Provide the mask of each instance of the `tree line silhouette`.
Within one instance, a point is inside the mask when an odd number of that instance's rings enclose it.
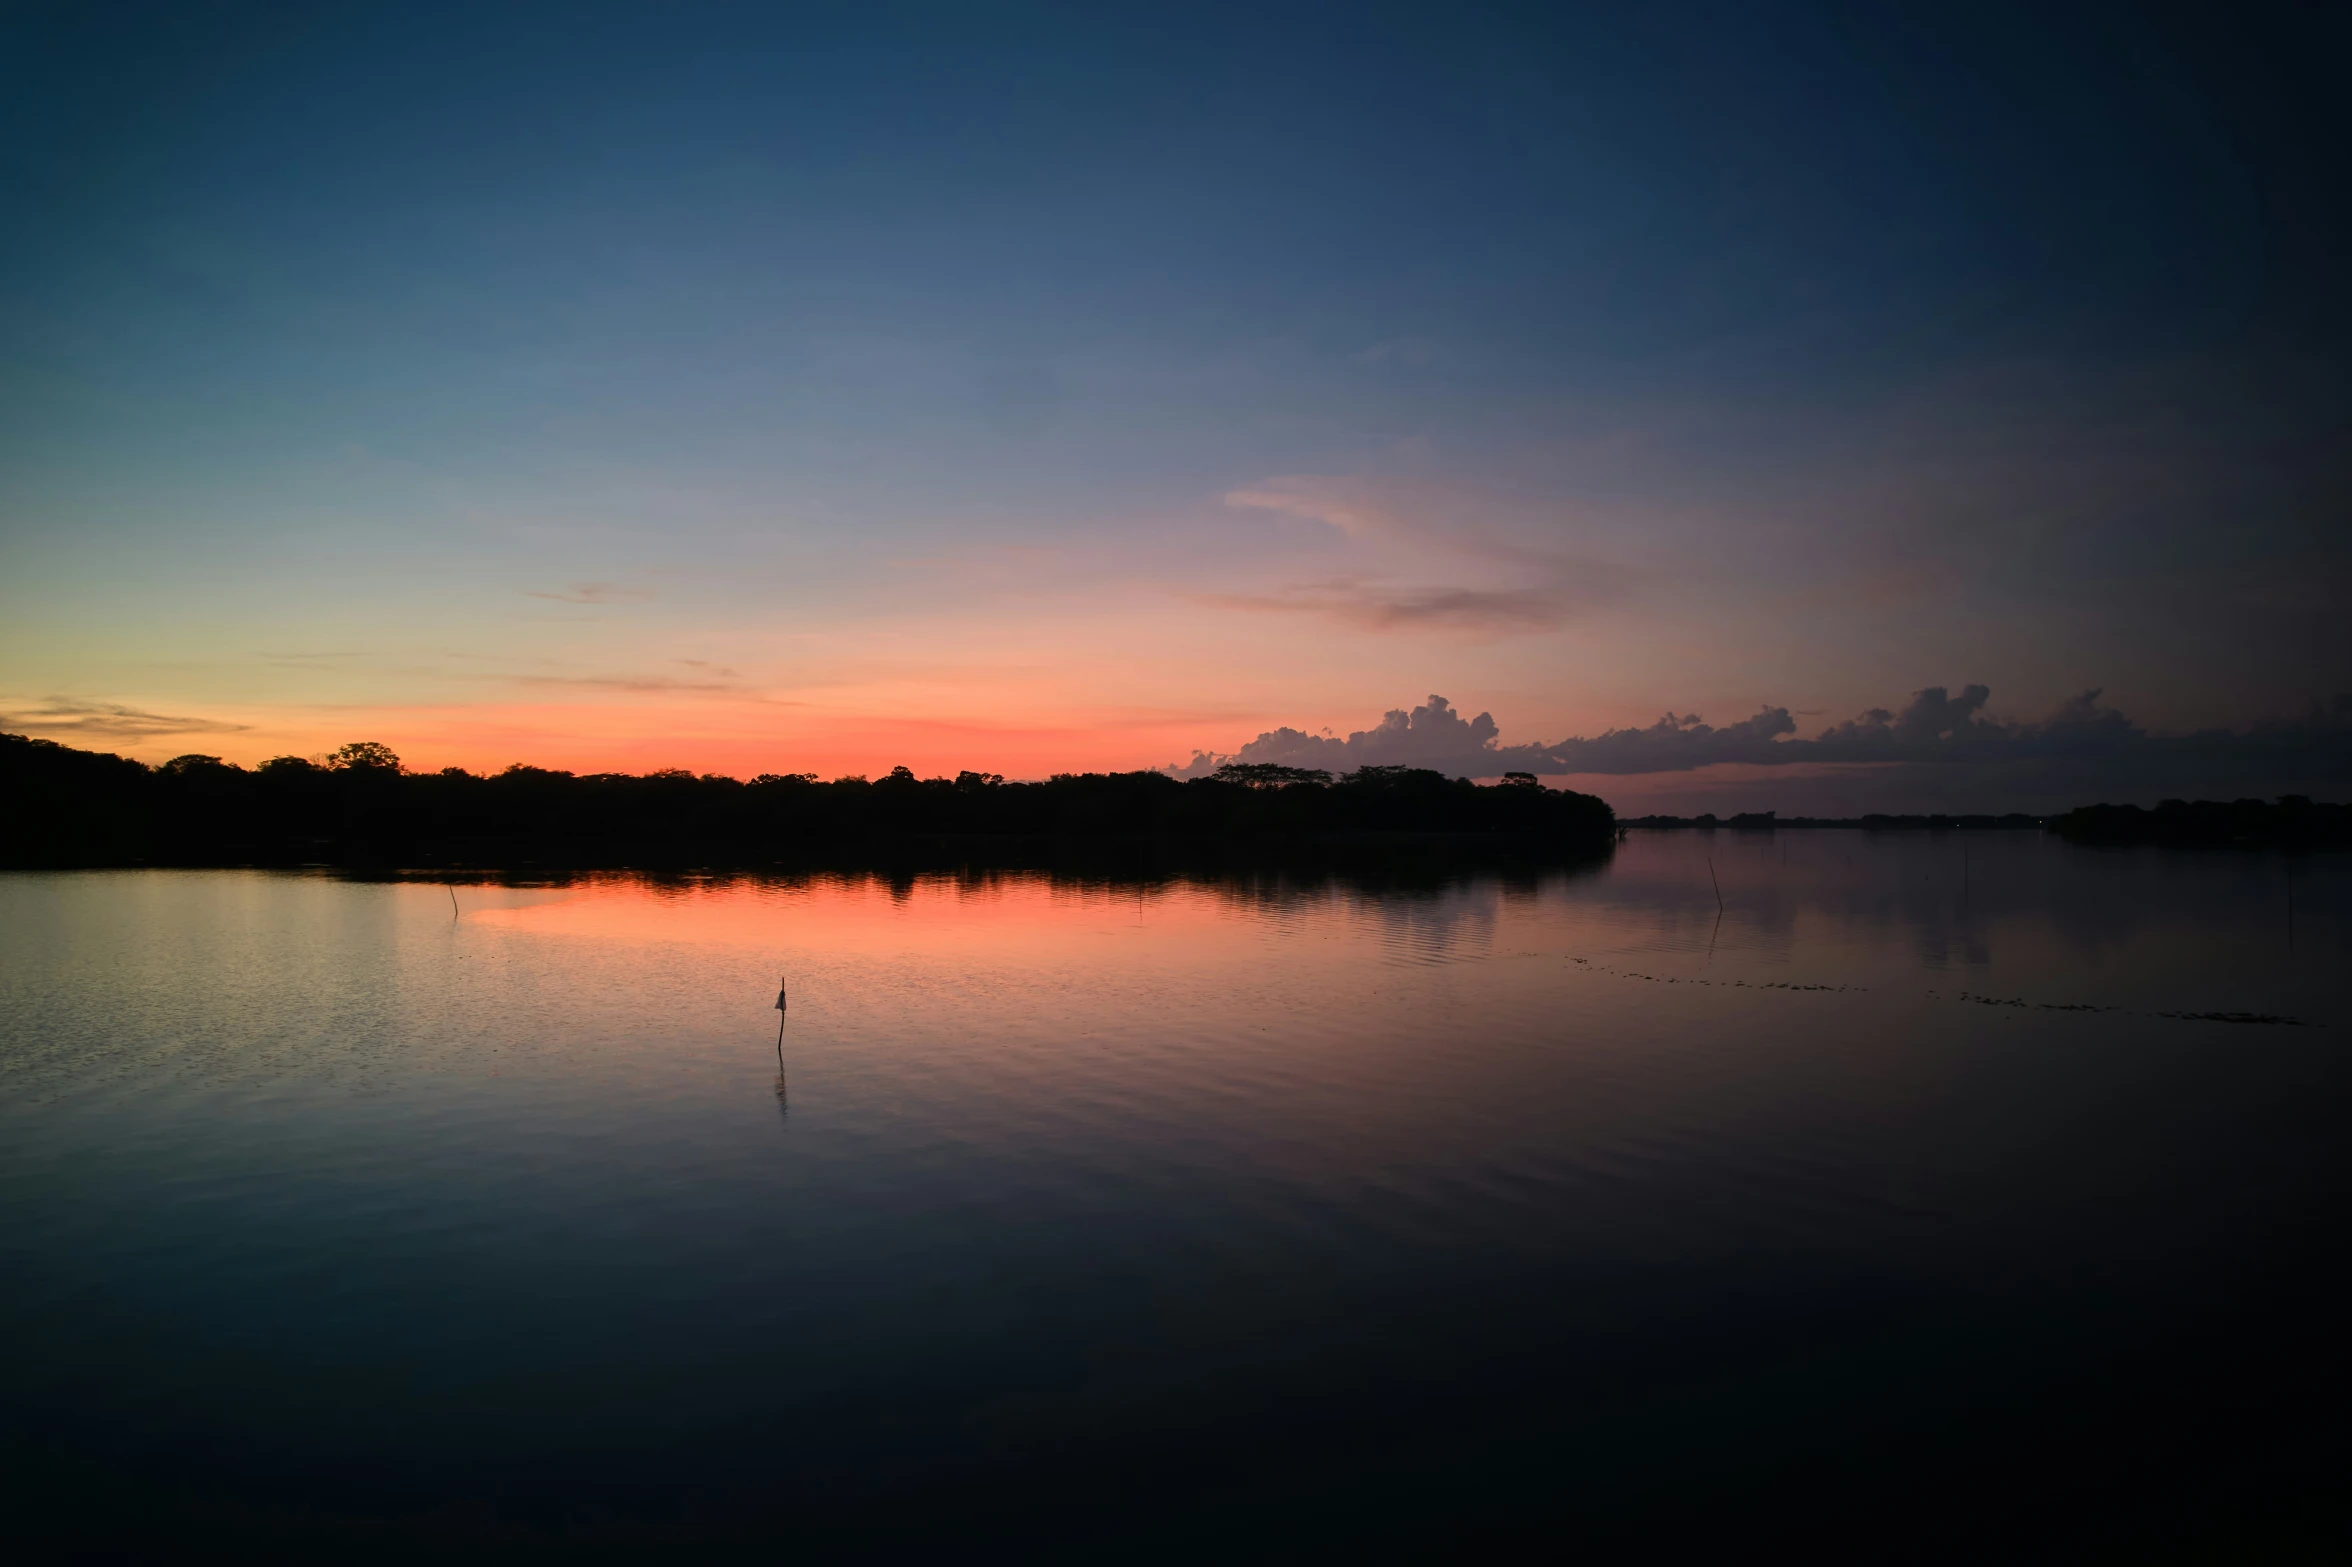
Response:
[[[1725,819],[1710,813],[1689,817],[1653,815],[1625,819],[1619,824],[1625,828],[1713,830],[1719,828],[1741,832],[1791,829],[1936,830],[2039,830],[2045,826],[2044,819],[2023,813],[1994,814],[1896,814],[1876,813],[1840,818],[1778,815],[1775,811],[1739,813]]]
[[[402,867],[622,866],[748,863],[877,850],[919,839],[1161,839],[1272,847],[1325,840],[1438,835],[1555,855],[1605,852],[1616,834],[1613,812],[1597,797],[1543,788],[1528,774],[1486,787],[1412,767],[1366,767],[1345,775],[1259,763],[1228,766],[1209,778],[1180,781],[1158,772],[1061,774],[1037,783],[973,771],[923,780],[903,766],[878,779],[766,773],[751,780],[677,770],[579,775],[517,764],[495,774],[408,772],[388,746],[359,741],[322,758],[279,757],[249,769],[197,754],[156,765],[9,734],[0,737],[0,864],[19,866],[302,864]]]
[[[2075,809],[2051,821],[2051,829],[2074,841],[2101,844],[2153,844],[2190,847],[2244,846],[2301,848],[2352,845],[2352,805],[2317,802],[2301,795],[2285,795],[2272,802],[2245,797],[2231,802],[2163,800],[2151,811],[2132,805],[2099,804]]]
[[[2024,814],[1869,814],[1850,818],[1784,817],[1770,811],[1737,814],[1729,817],[1652,815],[1620,819],[1625,829],[1753,832],[1792,829],[1859,829],[1867,831],[2047,831],[2074,842],[2105,845],[2150,844],[2184,847],[2261,847],[2316,848],[2352,844],[2352,806],[2316,802],[2297,794],[2270,801],[2248,798],[2227,802],[2166,800],[2150,811],[2135,805],[2096,804],[2047,818]]]
[[[1653,815],[1621,819],[1622,828],[1745,832],[1838,828],[1871,831],[2045,831],[2084,844],[2151,844],[2184,847],[2264,847],[2315,848],[2352,844],[2352,806],[2315,802],[2301,795],[2285,795],[2272,802],[2247,797],[2229,802],[2166,800],[2150,811],[2135,805],[2096,804],[2046,818],[2023,814],[1869,814],[1850,818],[1782,817],[1771,811],[1737,814],[1730,817]]]

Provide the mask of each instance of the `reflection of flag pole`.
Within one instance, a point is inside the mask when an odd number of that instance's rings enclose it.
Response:
[[[1718,905],[1718,918],[1711,929],[1710,944],[1706,962],[1710,964],[1724,914],[1724,906],[1711,855],[1706,856],[1710,876],[1710,880]]]
[[[780,1112],[784,1112],[787,1101],[786,1077],[782,1046],[787,1013],[787,991],[784,978],[780,975],[778,995],[774,1004],[779,1014],[779,1028],[777,1042],[778,1076],[775,1090]]]

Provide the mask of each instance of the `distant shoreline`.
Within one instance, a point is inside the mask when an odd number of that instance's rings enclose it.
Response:
[[[1875,813],[1849,818],[1783,817],[1768,811],[1719,818],[1711,813],[1693,817],[1657,815],[1620,819],[1619,826],[1626,829],[1681,830],[1771,831],[1779,829],[1948,830],[2045,830],[2054,819],[2020,813],[1992,814],[1895,814]]]
[[[1255,862],[1450,858],[1457,862],[1566,864],[1605,855],[1617,839],[1614,813],[1597,797],[1540,787],[1528,776],[1484,786],[1426,769],[1369,766],[1337,779],[1322,771],[1263,765],[1227,766],[1211,777],[1180,781],[1163,773],[1064,774],[1033,784],[976,772],[922,780],[903,766],[880,778],[766,774],[751,780],[676,771],[583,775],[517,765],[495,775],[409,772],[387,748],[360,742],[324,759],[278,758],[249,770],[197,755],[156,766],[16,736],[0,736],[0,865],[30,868],[121,865],[514,868],[662,868],[862,863],[940,855],[954,841],[964,854]]]
[[[2228,802],[2166,800],[2150,811],[2135,805],[2097,804],[2046,817],[2023,814],[1871,814],[1850,818],[1782,817],[1770,811],[1719,818],[1711,814],[1688,817],[1657,815],[1621,819],[1621,830],[1687,830],[1743,833],[1830,829],[1873,831],[2043,831],[2085,845],[2144,845],[2205,848],[2326,848],[2352,846],[2352,807],[2288,795],[2273,801],[2246,799]]]
[[[518,765],[492,775],[409,772],[387,747],[361,741],[323,758],[278,757],[251,770],[193,754],[157,766],[16,735],[0,735],[0,867],[54,868],[143,865],[494,869],[876,864],[943,854],[951,842],[982,858],[1084,856],[1203,863],[1403,859],[1531,866],[1596,859],[1629,830],[2049,831],[2077,843],[2313,847],[2352,844],[2352,807],[2307,801],[2164,802],[2154,810],[2099,804],[2046,819],[2027,814],[1870,814],[1854,818],[1785,817],[1772,812],[1618,819],[1606,801],[1513,773],[1490,785],[1405,766],[1366,766],[1346,774],[1267,764],[1225,765],[1213,776],[1181,781],[1164,773],[1062,774],[1031,783],[973,771],[922,780],[902,766],[881,778],[764,774],[751,780],[681,771],[582,775]]]

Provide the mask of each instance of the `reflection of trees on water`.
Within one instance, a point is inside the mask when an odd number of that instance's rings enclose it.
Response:
[[[2297,943],[2316,952],[2341,943],[2352,922],[2352,855],[2078,847],[2032,832],[1891,832],[1784,830],[1773,832],[1638,832],[1608,860],[1545,864],[1425,846],[1331,855],[1173,863],[1151,852],[1041,864],[969,864],[666,874],[607,872],[528,878],[535,887],[623,884],[677,899],[744,886],[787,895],[832,891],[881,894],[901,907],[919,899],[981,900],[1042,886],[1057,896],[1113,900],[1143,912],[1165,899],[1209,896],[1235,911],[1281,919],[1345,904],[1377,919],[1400,954],[1437,954],[1473,943],[1508,908],[1556,898],[1601,915],[1651,944],[1704,953],[1712,935],[1723,945],[1772,956],[1794,951],[1810,922],[1900,942],[1926,967],[1970,968],[1992,962],[2003,942],[2077,960],[2202,932],[2234,943],[2287,942],[2291,905]],[[1707,862],[1711,855],[1725,905],[1719,909]]]
[[[1042,887],[1054,893],[1108,899],[1146,908],[1165,898],[1207,893],[1238,910],[1277,914],[1350,901],[1416,923],[1455,921],[1494,902],[1530,903],[1565,886],[1603,873],[1608,861],[1587,859],[1558,864],[1484,864],[1476,859],[1436,855],[1414,858],[1381,857],[1348,866],[1244,865],[1121,873],[1091,869],[990,867],[913,871],[903,869],[759,871],[681,874],[600,872],[533,880],[532,886],[589,888],[623,884],[663,899],[682,899],[742,887],[789,896],[822,892],[877,892],[903,906],[919,896],[971,899]]]
[[[1706,859],[1711,855],[1741,946],[1769,951],[1793,948],[1805,921],[1897,934],[1926,967],[1962,967],[1990,963],[2002,936],[2030,933],[2035,945],[2086,962],[2193,928],[2233,940],[2285,944],[2290,877],[2300,887],[2325,856],[2299,870],[2289,857],[2271,853],[2085,849],[2036,833],[1876,833],[1820,830],[1770,833],[1638,833],[1588,895],[1678,945],[1703,944],[1716,910]],[[2338,931],[2352,912],[2352,861],[2335,856],[2336,873],[2319,878],[2333,886]]]
[[[661,899],[682,899],[732,887],[752,887],[784,893],[838,890],[879,891],[897,904],[923,893],[969,896],[1043,885],[1056,891],[1130,898],[1201,889],[1254,907],[1339,894],[1380,898],[1442,895],[1476,883],[1530,897],[1562,876],[1595,875],[1608,864],[1607,854],[1562,854],[1432,838],[1429,842],[1279,845],[1264,855],[1227,854],[1196,859],[1175,851],[1142,846],[1130,855],[1095,853],[1060,860],[785,867],[670,872],[651,870],[535,873],[526,880],[485,876],[488,881],[555,889],[626,885]]]

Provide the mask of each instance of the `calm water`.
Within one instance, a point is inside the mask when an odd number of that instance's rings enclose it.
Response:
[[[2031,835],[1915,836],[1643,834],[1593,872],[1400,888],[1289,880],[1086,882],[1040,876],[580,881],[448,889],[269,873],[97,873],[0,877],[0,1322],[13,1506],[86,1538],[246,1537],[308,1549],[366,1538],[497,1550],[710,1538],[823,1553],[979,1542],[1082,1555],[1411,1554],[1492,1543],[1529,1528],[1584,1544],[1794,1534],[1873,1558],[2087,1532],[2321,1547],[2335,1540],[2344,1309],[2352,875],[2345,859],[2079,851]]]

